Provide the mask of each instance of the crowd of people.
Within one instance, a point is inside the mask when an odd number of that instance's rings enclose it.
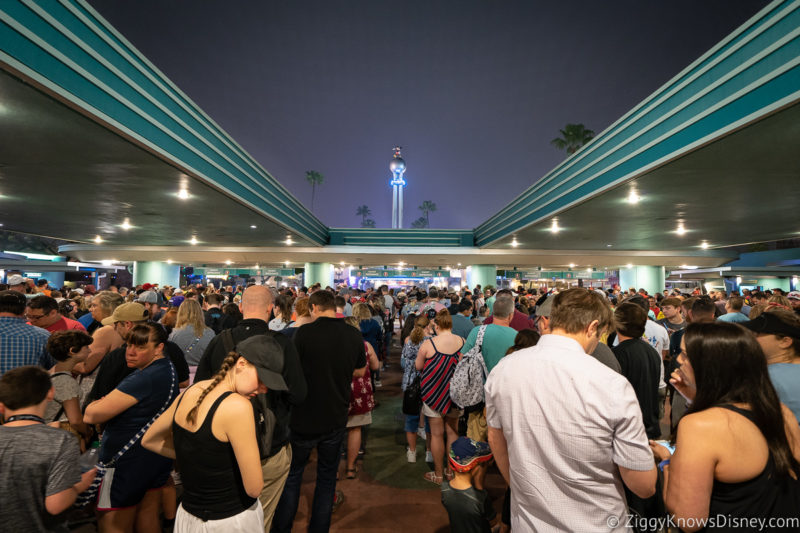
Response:
[[[189,286],[176,288],[145,284],[133,287],[57,289],[12,274],[0,292],[0,487],[6,497],[0,509],[0,523],[19,530],[66,531],[70,508],[95,514],[99,531],[292,531],[305,468],[315,451],[316,475],[308,519],[309,531],[329,531],[332,513],[345,498],[337,482],[357,479],[384,373],[395,355],[402,371],[404,459],[416,464],[421,439],[429,469],[423,479],[441,487],[441,500],[454,531],[613,531],[755,527],[800,531],[800,292],[754,291],[682,294],[680,289],[651,294],[643,289],[440,288],[298,288]],[[507,486],[503,499],[493,502],[486,489],[486,474],[496,468]]]

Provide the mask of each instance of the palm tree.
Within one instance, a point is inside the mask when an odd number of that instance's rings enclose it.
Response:
[[[428,227],[428,220],[423,216],[415,220],[411,223],[412,228],[424,228]]]
[[[436,204],[434,202],[425,200],[419,207],[423,214],[425,221],[425,227],[430,227],[429,220],[429,212],[435,212],[437,208]]]
[[[306,172],[306,180],[312,185],[312,189],[311,210],[313,212],[314,207],[315,189],[316,185],[321,185],[324,181],[324,176],[320,173],[316,171],[310,170]]]
[[[589,130],[582,124],[567,124],[564,129],[560,130],[561,136],[552,140],[551,144],[555,146],[559,149],[565,149],[569,155],[573,154],[579,149],[590,141],[595,135],[593,130]]]
[[[376,223],[374,219],[366,219],[362,221],[361,227],[368,228],[375,228]]]
[[[370,208],[366,205],[362,205],[358,207],[357,206],[356,215],[362,217],[361,227],[374,227],[374,220],[373,222],[373,226],[366,226],[365,224],[368,219],[366,218],[372,214]]]

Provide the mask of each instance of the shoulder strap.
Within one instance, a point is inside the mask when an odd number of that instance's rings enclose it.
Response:
[[[201,339],[201,337],[196,337],[194,341],[187,347],[187,352],[189,352],[189,354]]]
[[[476,346],[478,347],[478,351],[481,351],[484,337],[486,329],[487,329],[488,325],[482,325],[479,329],[476,342]]]
[[[754,416],[751,410],[740,408],[730,404],[720,404],[715,406],[721,408],[737,413],[746,418],[755,424]]]
[[[231,329],[222,330],[221,337],[225,351],[225,355],[226,355],[235,349],[236,344],[233,338]]]

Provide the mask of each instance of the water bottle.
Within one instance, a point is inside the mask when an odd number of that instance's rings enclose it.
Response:
[[[91,447],[82,454],[79,459],[79,465],[82,473],[90,470],[96,466],[99,461],[99,456],[100,442],[96,441],[92,443]]]

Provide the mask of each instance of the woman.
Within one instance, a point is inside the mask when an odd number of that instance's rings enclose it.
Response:
[[[170,306],[164,313],[160,321],[160,322],[167,332],[169,334],[171,334],[175,327],[177,323],[177,316],[179,308],[178,306]]]
[[[294,334],[298,328],[306,324],[313,322],[313,318],[311,317],[308,302],[308,297],[300,297],[295,300],[294,306],[295,320],[280,331],[291,338],[295,337]]]
[[[190,371],[190,383],[194,381],[194,376],[198,364],[208,345],[215,336],[214,330],[205,325],[203,312],[198,302],[194,300],[186,300],[178,309],[175,327],[169,335],[169,340],[181,347]]]
[[[359,320],[359,328],[365,341],[369,343],[376,354],[380,353],[382,342],[383,333],[380,319],[375,321],[374,317],[373,308],[367,304],[359,302],[353,306],[353,316]],[[380,379],[380,371],[379,369],[371,374],[371,378],[375,387],[382,386]]]
[[[273,331],[280,331],[287,327],[291,321],[291,317],[292,301],[290,297],[280,294],[275,300],[274,313],[275,317],[269,322],[269,329]]]
[[[765,312],[755,319],[741,324],[756,333],[756,338],[764,353],[770,378],[781,402],[791,409],[796,418],[800,419],[800,320],[794,312],[778,308],[773,308]]]
[[[425,479],[436,484],[441,484],[443,477],[443,471],[446,431],[447,450],[457,437],[456,426],[460,412],[451,402],[449,393],[450,381],[461,356],[460,351],[465,341],[452,333],[452,318],[446,308],[439,311],[434,318],[434,329],[436,336],[424,341],[419,349],[415,364],[416,369],[421,371],[422,407],[422,414],[429,418],[431,431],[431,446],[434,462],[434,471],[425,473]],[[452,477],[452,472],[448,472],[448,478]]]
[[[362,377],[352,377],[350,404],[347,423],[347,431],[346,479],[352,479],[356,477],[357,469],[355,465],[361,445],[362,435],[362,427],[369,425],[372,421],[371,413],[375,405],[372,385],[369,373],[378,369],[380,365],[376,354],[369,343],[364,341],[368,365],[366,372]],[[346,317],[345,322],[359,330],[359,321],[354,317]]]
[[[241,297],[237,302],[236,299],[233,303],[229,303],[223,306],[222,311],[226,314],[232,316],[233,320],[234,327],[240,323],[243,319],[243,316],[241,310],[240,311]]]
[[[404,392],[419,376],[419,372],[416,368],[415,364],[419,349],[423,342],[430,337],[430,322],[426,315],[417,316],[412,314],[407,317],[414,327],[406,338],[401,354],[401,366],[404,372],[401,383],[401,388]],[[405,430],[407,442],[407,462],[416,463],[417,436],[420,429],[420,414],[416,415],[405,415]],[[426,462],[432,462],[433,458],[430,448],[430,426],[426,417],[424,434],[426,438]]]
[[[108,531],[132,531],[135,523],[139,531],[157,531],[160,526],[158,514],[161,488],[166,484],[172,467],[172,461],[143,448],[139,439],[140,431],[148,426],[166,409],[178,393],[178,380],[174,367],[163,351],[167,336],[163,328],[155,322],[133,326],[128,335],[126,357],[127,365],[137,369],[125,378],[111,393],[87,406],[83,420],[90,424],[105,424],[99,456],[100,461],[107,466],[113,459],[114,475],[107,473],[100,486],[97,509],[100,533]]]
[[[122,346],[124,341],[112,325],[103,326],[99,323],[104,319],[110,317],[116,308],[125,301],[116,293],[109,291],[103,291],[96,294],[93,298],[90,305],[91,316],[99,327],[92,330],[86,328],[93,338],[89,354],[83,362],[77,363],[73,369],[73,373],[80,374],[81,404],[93,387],[99,366],[105,356],[110,352]]]
[[[85,359],[89,353],[89,348],[93,341],[92,337],[83,331],[77,330],[54,331],[47,341],[47,351],[56,362],[55,366],[50,370],[52,384],[54,389],[54,400],[47,405],[45,413],[45,422],[51,425],[69,431],[78,437],[82,452],[85,448],[84,440],[90,436],[91,430],[84,422],[79,401],[80,389],[77,381],[73,376],[72,372],[75,365]]]
[[[199,382],[185,391],[151,427],[143,438],[143,446],[166,457],[177,459],[184,488],[182,502],[177,514],[174,531],[178,533],[194,531],[264,531],[263,511],[258,499],[263,486],[262,470],[256,436],[253,409],[249,399],[270,389],[288,390],[284,380],[271,366],[271,353],[280,349],[274,339],[258,335],[239,342],[235,352],[229,353],[215,378]]]
[[[709,517],[725,516],[729,518],[765,519],[787,517],[797,518],[800,511],[800,427],[791,411],[780,403],[770,380],[762,350],[753,336],[737,324],[714,322],[688,324],[677,360],[681,366],[672,375],[670,383],[693,403],[679,423],[675,453],[672,457],[666,447],[651,441],[650,445],[664,472],[664,493],[667,509],[680,520],[683,531],[698,531]]]

